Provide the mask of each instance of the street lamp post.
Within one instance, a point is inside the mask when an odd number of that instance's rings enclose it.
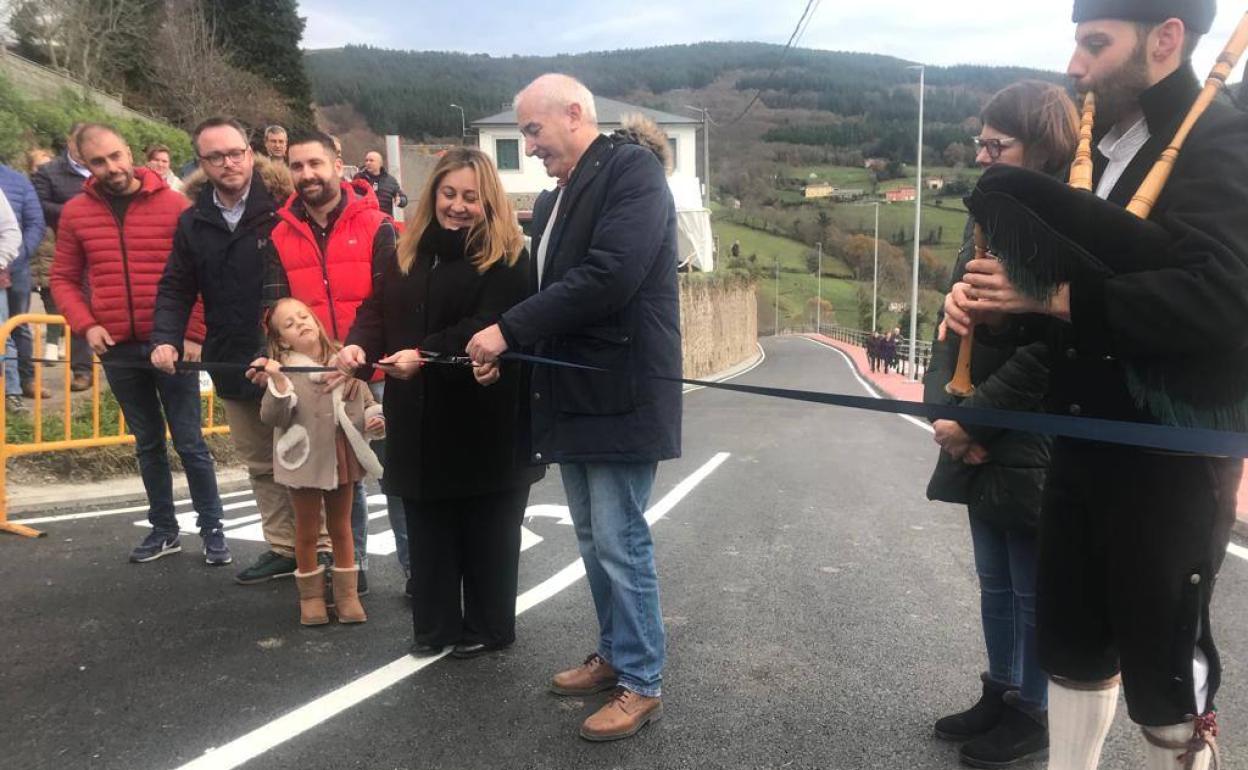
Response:
[[[778,336],[780,331],[779,318],[780,290],[780,272],[778,256],[775,259],[775,328],[774,335]]]
[[[458,110],[461,116],[461,144],[466,144],[466,122],[463,108],[461,106],[451,103],[450,107]]]
[[[872,298],[871,331],[875,333],[877,325],[878,287],[879,238],[879,209],[880,205],[878,201],[874,203],[875,213],[875,232],[874,255],[873,287]]]
[[[709,161],[709,153],[710,137],[709,133],[710,121],[708,109],[689,105],[685,105],[685,109],[700,113],[702,118],[703,140],[704,186],[704,206],[709,209],[711,190],[711,171]]]
[[[817,294],[816,333],[821,335],[821,320],[822,298],[821,288],[822,270],[822,243],[818,241],[817,245],[818,249],[817,270]]]
[[[922,191],[924,98],[925,94],[925,66],[916,64],[908,69],[919,69],[920,75],[916,186],[914,244],[912,279],[910,331],[908,364],[911,378],[917,379],[917,368],[916,353],[919,269]]]

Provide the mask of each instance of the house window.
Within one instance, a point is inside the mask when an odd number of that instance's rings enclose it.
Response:
[[[677,151],[678,144],[676,138],[670,138],[669,136],[668,141],[673,169],[679,166]]]
[[[499,171],[520,171],[519,140],[513,139],[496,139],[496,162]]]

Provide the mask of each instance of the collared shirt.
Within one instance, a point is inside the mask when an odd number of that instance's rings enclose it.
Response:
[[[221,200],[215,187],[213,189],[213,202],[219,208],[226,223],[231,232],[235,230],[242,218],[245,212],[247,201],[250,191],[250,184],[234,204],[233,206],[228,206]]]
[[[329,237],[333,230],[337,220],[346,209],[350,201],[347,193],[343,192],[340,196],[339,200],[334,209],[330,210],[326,216],[326,222],[323,227],[312,217],[307,207],[301,199],[297,201],[293,211],[308,224],[317,242],[323,261],[326,257]]]
[[[1098,149],[1109,161],[1098,183],[1096,191],[1097,196],[1103,199],[1107,199],[1125,171],[1136,155],[1149,140],[1151,135],[1146,118],[1142,117],[1125,132],[1118,125],[1102,138],[1098,145]]]
[[[553,233],[555,221],[557,220],[565,187],[560,185],[555,203],[538,248],[537,263],[538,288],[541,289],[550,240]]]
[[[67,154],[66,157],[72,170],[79,175],[85,178],[89,178],[91,174],[90,170],[85,166],[79,163]]]

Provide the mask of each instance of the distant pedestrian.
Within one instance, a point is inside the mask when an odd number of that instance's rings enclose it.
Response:
[[[66,138],[65,152],[39,167],[32,173],[31,180],[41,203],[46,226],[54,235],[58,232],[62,210],[67,202],[81,193],[92,173],[81,160],[77,140],[77,134],[83,123],[73,125]],[[90,348],[84,338],[79,335],[72,335],[70,343],[70,352],[72,375],[71,390],[82,391],[91,387],[94,375]],[[47,285],[38,287],[45,311],[50,314],[61,314],[55,296]],[[59,340],[60,326],[49,331],[48,342]]]
[[[33,186],[27,177],[15,169],[0,164],[0,190],[7,198],[21,227],[22,247],[18,256],[8,267],[8,286],[0,300],[6,303],[6,318],[29,312],[32,287],[32,263],[44,238],[46,230],[41,204]],[[21,403],[21,396],[34,397],[34,368],[32,362],[32,336],[29,326],[23,325],[12,330],[5,353],[8,358],[5,368],[6,384],[6,399],[14,406]],[[51,394],[45,390],[42,395],[46,399]]]
[[[171,162],[171,152],[168,146],[161,144],[150,145],[145,151],[146,166],[159,174],[169,187],[178,192],[183,192],[183,181],[172,171]]]
[[[404,208],[408,205],[408,199],[395,178],[387,172],[380,153],[376,151],[370,151],[365,155],[363,167],[356,174],[355,179],[362,179],[372,187],[377,197],[380,210],[384,213],[393,217],[395,207]]]
[[[358,567],[355,561],[351,513],[356,486],[367,476],[381,476],[381,466],[368,441],[383,436],[385,419],[367,387],[348,388],[341,382],[331,389],[324,387],[325,374],[284,375],[283,366],[328,366],[338,349],[314,313],[301,301],[287,297],[274,306],[267,321],[268,354],[264,369],[268,385],[261,404],[261,419],[274,429],[274,479],[289,489],[296,516],[296,577],[302,625],[320,625],[328,622],[324,593],[324,566],[318,563],[316,549],[323,515],[333,546],[332,580],[336,615],[340,623],[363,623],[367,618],[358,594]]]
[[[287,145],[288,137],[286,129],[279,125],[270,125],[265,129],[264,138],[264,147],[269,160],[286,164],[288,147]]]

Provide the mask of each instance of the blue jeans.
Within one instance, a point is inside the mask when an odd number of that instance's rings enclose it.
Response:
[[[15,337],[16,331],[7,338],[4,351],[4,396],[21,395],[21,388],[18,373],[17,350]],[[4,323],[11,317],[10,313],[7,290],[0,292],[0,324]]]
[[[149,504],[148,518],[154,530],[176,534],[180,527],[175,516],[171,472],[167,454],[165,433],[166,419],[177,452],[182,461],[200,530],[221,527],[222,505],[218,492],[213,458],[201,433],[201,405],[198,376],[194,373],[164,374],[151,369],[104,367],[108,383],[121,408],[128,428],[135,435],[137,460]],[[148,361],[147,345],[123,342],[101,357],[104,362],[122,360]]]
[[[656,697],[661,694],[662,672],[665,660],[665,640],[651,534],[644,517],[657,470],[657,463],[569,463],[560,465],[563,483],[600,628],[598,652],[617,672],[620,685],[641,695]]]
[[[1021,699],[1032,706],[1045,707],[1047,700],[1047,676],[1040,666],[1036,637],[1035,592],[1038,556],[1038,538],[1034,535],[1000,529],[971,516],[970,521],[975,563],[981,589],[981,616],[989,663],[989,677],[996,682],[1020,688]]]
[[[405,577],[410,576],[410,558],[404,502],[401,497],[387,496],[387,516],[395,538],[396,555]],[[367,511],[366,492],[362,483],[356,489],[351,516],[354,548],[357,562],[362,570],[368,570],[367,537],[368,515]],[[384,382],[369,383],[374,398],[380,403],[384,396]],[[385,462],[384,441],[377,441],[370,444],[384,468]]]
[[[25,261],[11,272],[11,286],[6,290],[9,317],[25,314],[30,310],[31,280],[29,260]],[[14,329],[10,339],[15,343],[16,350],[6,349],[6,356],[18,355],[18,360],[16,371],[19,376],[19,384],[33,380],[32,347],[33,340],[30,327],[25,324]],[[6,377],[11,377],[13,369],[6,366]]]

